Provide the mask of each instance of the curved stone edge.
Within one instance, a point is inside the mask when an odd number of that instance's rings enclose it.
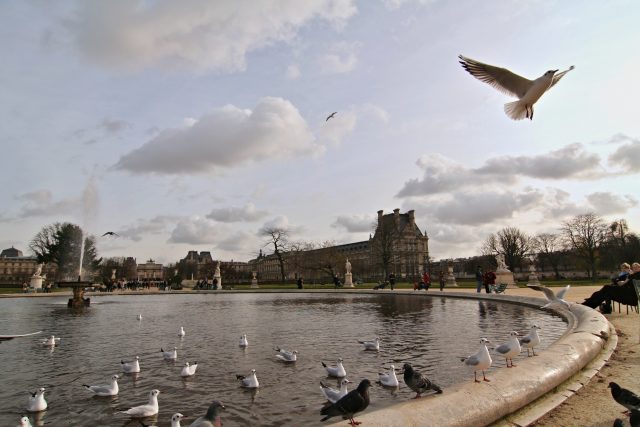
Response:
[[[601,354],[611,336],[609,322],[597,311],[578,304],[572,304],[570,313],[567,309],[555,312],[568,320],[568,328],[564,335],[538,356],[518,360],[516,367],[511,369],[504,368],[492,369],[489,374],[491,382],[459,384],[444,390],[443,394],[397,404],[390,407],[368,413],[358,414],[357,418],[368,426],[380,427],[403,426],[485,426],[501,420],[567,382]],[[484,294],[478,295],[458,293],[448,293],[445,297],[492,300],[538,307],[547,301],[538,298],[516,297]],[[345,421],[331,425],[342,425]],[[592,371],[592,377],[598,371]],[[609,352],[602,365],[611,353]],[[430,295],[418,294],[425,297]]]

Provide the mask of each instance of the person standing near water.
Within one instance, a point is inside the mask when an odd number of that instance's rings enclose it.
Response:
[[[396,278],[395,274],[392,272],[391,272],[388,277],[388,280],[390,285],[390,289],[393,290],[394,290]]]
[[[439,275],[439,279],[440,291],[443,291],[443,289],[445,286],[445,281],[444,272],[441,270],[440,269]]]
[[[480,293],[483,286],[484,280],[482,267],[481,266],[477,266],[476,273],[475,272],[476,286],[476,293]]]

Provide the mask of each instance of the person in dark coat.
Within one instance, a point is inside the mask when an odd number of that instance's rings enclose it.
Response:
[[[396,279],[395,273],[391,272],[388,277],[388,281],[390,285],[390,289],[393,290],[394,290]]]
[[[303,281],[302,277],[299,277],[297,281],[297,288],[299,289],[303,289]]]
[[[614,283],[604,286],[599,290],[593,293],[590,297],[585,300],[582,304],[595,309],[601,305],[604,301],[615,301],[627,305],[631,305],[633,306],[638,304],[638,297],[633,284],[633,280],[640,280],[640,263],[636,262],[631,265],[632,272],[628,275],[624,281],[616,280],[614,278]]]

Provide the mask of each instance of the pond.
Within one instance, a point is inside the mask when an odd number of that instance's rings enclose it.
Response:
[[[59,426],[139,426],[139,422],[117,412],[146,402],[149,390],[159,388],[160,415],[151,421],[160,426],[170,426],[170,416],[177,411],[187,416],[182,425],[188,425],[205,411],[211,401],[217,399],[224,403],[223,426],[280,426],[321,425],[319,411],[325,401],[318,386],[321,380],[337,388],[337,381],[327,377],[321,361],[332,364],[341,356],[353,389],[364,377],[376,382],[378,372],[394,363],[398,371],[406,361],[444,388],[473,378],[473,373],[465,369],[459,358],[476,352],[480,336],[488,338],[495,344],[505,342],[511,330],[527,332],[531,322],[542,326],[542,352],[565,332],[566,324],[561,318],[539,310],[513,304],[412,294],[403,295],[332,293],[211,293],[205,294],[141,295],[114,295],[93,297],[91,307],[77,314],[66,308],[67,297],[0,299],[0,333],[23,333],[42,330],[43,334],[0,343],[0,376],[3,386],[0,391],[0,425],[16,425],[24,413],[29,393],[45,386],[48,409],[41,413],[28,415],[34,425]],[[94,397],[81,384],[107,384],[111,374],[121,374],[120,359],[130,360],[140,356],[141,373],[137,376],[121,375],[119,396],[112,398]],[[371,404],[367,412],[411,399],[415,394],[407,388],[398,372],[400,387],[394,391],[374,384],[371,390]],[[258,392],[241,389],[235,375],[248,373],[252,369],[256,370],[260,385]],[[275,346],[300,352],[296,364],[284,364],[275,358]],[[179,375],[185,361],[199,363],[196,375],[185,380]],[[364,351],[358,340],[381,338],[380,352]],[[178,348],[177,363],[164,361],[159,348]],[[50,335],[61,336],[60,345],[50,350],[40,342]],[[238,347],[239,336],[247,333],[249,345],[246,349]],[[493,369],[504,367],[504,361],[494,355]],[[187,333],[182,339],[177,336],[181,325]]]

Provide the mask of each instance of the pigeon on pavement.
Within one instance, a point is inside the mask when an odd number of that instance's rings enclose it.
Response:
[[[610,382],[608,386],[611,390],[612,396],[616,402],[623,406],[628,410],[631,411],[633,410],[640,411],[640,396],[629,390],[621,387],[615,382]]]
[[[356,413],[364,411],[370,403],[369,390],[371,383],[368,379],[363,379],[356,389],[348,393],[334,404],[321,409],[321,415],[325,415],[320,421],[325,421],[335,416],[341,416],[345,419],[349,419],[352,426],[361,424],[353,419]]]
[[[426,377],[419,372],[413,369],[410,363],[405,363],[403,367],[403,376],[405,384],[412,390],[417,393],[414,399],[420,398],[422,393],[427,392],[431,390],[437,393],[442,393],[442,389]]]

